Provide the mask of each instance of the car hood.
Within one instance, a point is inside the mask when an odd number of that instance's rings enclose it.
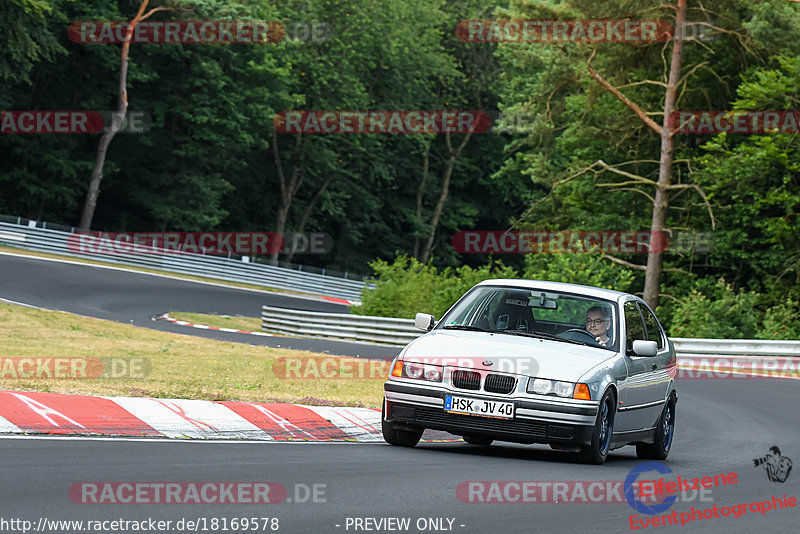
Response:
[[[602,362],[615,356],[614,352],[599,348],[530,337],[479,332],[435,330],[418,338],[409,344],[403,353],[403,359],[454,367],[493,371],[575,382],[585,373]]]

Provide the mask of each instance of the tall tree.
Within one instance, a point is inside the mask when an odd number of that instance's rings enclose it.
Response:
[[[110,126],[101,136],[98,145],[94,168],[92,172],[80,224],[82,231],[90,229],[100,191],[99,187],[103,177],[103,170],[109,145],[121,128],[126,118],[128,109],[127,79],[129,59],[129,55],[131,40],[127,39],[121,44],[120,63],[116,116],[112,118]],[[167,9],[163,7],[157,7],[146,11],[150,0],[141,0],[137,13],[129,22],[129,35],[132,35],[136,25],[149,18],[155,13]]]

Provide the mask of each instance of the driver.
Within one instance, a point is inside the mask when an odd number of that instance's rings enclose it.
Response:
[[[592,306],[586,313],[586,321],[585,319],[586,330],[592,334],[600,345],[605,347],[610,341],[608,333],[611,326],[611,315],[607,307],[603,306]]]

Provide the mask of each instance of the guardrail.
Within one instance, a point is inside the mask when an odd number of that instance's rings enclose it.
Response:
[[[674,344],[677,353],[683,356],[706,356],[710,355],[723,356],[777,356],[800,357],[800,341],[766,340],[726,340],[682,338],[671,338]]]
[[[262,306],[262,330],[272,333],[314,338],[332,338],[360,342],[380,343],[396,346],[403,346],[424,333],[414,327],[414,319],[406,319],[313,312]],[[679,338],[670,338],[673,342],[678,355],[683,357],[722,356],[728,355],[761,357],[770,356],[800,357],[800,341],[748,340],[734,340]]]
[[[366,342],[398,346],[403,346],[422,334],[423,332],[415,328],[413,319],[405,319],[306,311],[262,306],[262,329],[271,333],[312,338],[333,338],[359,342]]]
[[[360,301],[365,282],[358,280],[351,280],[268,265],[251,263],[244,260],[208,255],[168,252],[163,253],[129,254],[112,251],[75,254],[67,245],[67,239],[74,233],[39,227],[31,220],[28,226],[4,222],[0,222],[0,244],[33,251],[46,252],[72,257],[97,260],[116,264],[139,267],[167,272],[211,278],[226,281],[245,283],[272,288],[292,290],[354,301]]]

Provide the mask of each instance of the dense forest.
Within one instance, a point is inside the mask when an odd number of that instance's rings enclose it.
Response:
[[[440,314],[468,283],[493,275],[525,276],[599,285],[644,294],[675,335],[800,338],[800,135],[785,130],[754,133],[678,132],[667,127],[672,111],[796,111],[800,102],[800,3],[789,0],[505,0],[297,0],[4,0],[0,5],[0,110],[89,110],[109,113],[120,109],[121,58],[126,56],[126,112],[147,114],[148,128],[110,137],[99,177],[97,163],[102,135],[0,133],[0,213],[104,231],[212,231],[326,232],[334,243],[327,255],[283,255],[278,259],[377,276],[382,282],[374,298],[365,298],[362,311],[405,316],[426,303]],[[452,246],[458,232],[510,229],[558,232],[665,231],[673,245],[659,254],[594,253],[464,254]],[[138,15],[153,21],[273,21],[282,31],[263,43],[84,43],[68,30],[75,21],[131,21]],[[287,133],[275,119],[286,111],[468,111],[491,117],[491,127],[469,132],[355,133]],[[464,31],[466,21],[532,21],[619,20],[664,21],[681,30],[652,40],[517,40]],[[93,175],[99,179],[95,204],[87,219],[86,201]]]

